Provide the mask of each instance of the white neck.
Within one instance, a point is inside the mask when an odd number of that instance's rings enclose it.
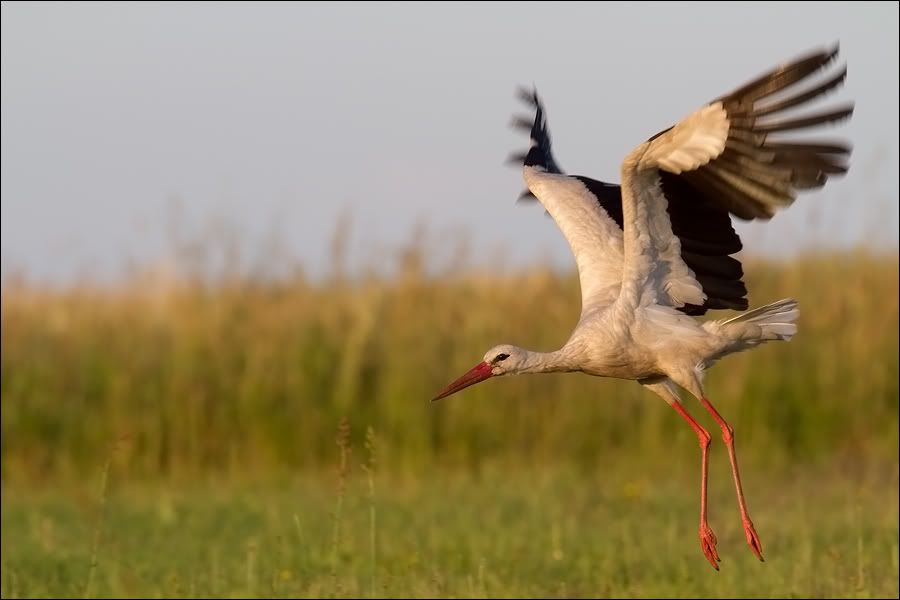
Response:
[[[567,372],[579,370],[579,366],[570,347],[564,346],[563,348],[549,353],[537,352],[522,349],[526,356],[520,368],[517,373],[536,373]]]

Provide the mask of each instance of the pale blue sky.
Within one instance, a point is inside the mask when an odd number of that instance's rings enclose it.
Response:
[[[130,263],[149,263],[169,255],[172,222],[190,237],[218,219],[234,226],[248,264],[260,260],[273,238],[312,274],[326,266],[336,217],[346,210],[352,223],[351,263],[380,260],[372,249],[393,247],[410,239],[415,223],[426,224],[428,243],[444,258],[461,231],[469,237],[471,261],[522,264],[537,260],[573,265],[565,239],[539,208],[514,205],[522,186],[521,173],[502,161],[528,142],[507,124],[521,106],[513,94],[517,85],[535,83],[546,104],[557,158],[567,172],[618,182],[619,161],[632,147],[704,103],[782,61],[838,40],[849,71],[846,86],[829,100],[856,100],[856,114],[839,132],[855,145],[852,171],[763,225],[739,225],[748,253],[783,253],[833,241],[848,246],[870,241],[896,246],[898,233],[898,3],[592,4],[538,3],[500,4],[288,4],[284,3],[50,4],[4,2],[2,6],[2,265],[4,273],[23,268],[34,277],[64,281],[85,273],[111,276]]]

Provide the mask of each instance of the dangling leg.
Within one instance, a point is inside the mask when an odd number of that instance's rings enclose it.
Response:
[[[708,469],[708,451],[711,439],[709,433],[693,419],[680,402],[676,392],[668,381],[643,385],[659,395],[682,416],[696,433],[701,449],[701,500],[699,534],[702,552],[713,567],[719,571],[718,563],[720,560],[716,548],[717,539],[707,522],[707,491]]]
[[[742,521],[746,539],[752,550],[759,560],[763,562],[761,543],[748,513],[742,489],[734,446],[734,430],[721,416],[706,398],[699,379],[696,372],[688,374],[682,374],[675,381],[696,397],[717,422],[722,431],[722,438],[726,445],[728,451],[740,509]]]
[[[761,543],[748,513],[741,483],[734,445],[734,430],[721,416],[705,396],[701,395],[700,400],[705,409],[711,414],[721,428],[723,440],[727,446],[744,530],[746,539],[752,550],[759,560],[763,562]]]

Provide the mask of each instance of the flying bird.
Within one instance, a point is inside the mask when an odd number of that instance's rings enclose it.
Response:
[[[772,341],[789,340],[797,333],[798,303],[790,297],[750,310],[742,265],[733,255],[742,249],[742,241],[733,228],[732,217],[745,221],[767,220],[794,202],[798,192],[821,188],[830,177],[846,173],[851,147],[847,142],[793,137],[790,133],[850,118],[852,102],[809,113],[785,115],[840,87],[848,70],[835,66],[838,45],[790,61],[709,102],[664,131],[657,133],[633,149],[620,164],[620,185],[564,173],[552,153],[546,113],[536,90],[519,89],[520,97],[534,109],[534,117],[516,117],[512,125],[530,131],[530,148],[511,159],[522,166],[526,188],[521,197],[539,201],[566,237],[577,263],[581,292],[581,315],[567,342],[555,352],[538,352],[503,343],[488,350],[482,361],[437,394],[436,401],[492,377],[529,373],[575,372],[634,381],[662,397],[695,431],[701,448],[700,545],[705,558],[718,571],[717,539],[707,521],[707,482],[710,435],[689,413],[679,398],[679,387],[697,399],[717,423],[728,451],[745,538],[753,553],[763,561],[762,545],[749,514],[741,484],[732,428],[713,406],[704,391],[703,374],[721,358]],[[739,313],[729,318],[700,321],[696,317],[725,308]]]

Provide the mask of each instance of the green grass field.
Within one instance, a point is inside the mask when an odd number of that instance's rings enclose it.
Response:
[[[717,574],[703,558],[697,536],[700,455],[694,434],[668,406],[633,383],[559,374],[493,380],[432,405],[432,394],[476,362],[487,348],[502,341],[547,350],[562,343],[579,315],[577,278],[540,269],[492,277],[472,271],[427,276],[414,252],[396,277],[313,284],[299,276],[274,283],[239,277],[222,284],[137,278],[109,288],[85,284],[59,290],[8,280],[2,296],[2,597],[376,596],[503,597],[898,597],[898,256],[855,253],[805,256],[790,264],[744,260],[752,307],[790,295],[801,301],[800,333],[789,343],[772,344],[721,361],[706,378],[708,395],[733,427],[749,506],[767,561],[758,563],[744,541],[726,453],[715,425],[693,399],[685,405],[713,434],[709,513],[723,563]]]
[[[488,469],[476,476],[439,471],[417,478],[393,480],[376,474],[372,494],[364,471],[352,470],[340,496],[336,477],[295,478],[286,484],[172,484],[150,486],[117,483],[113,472],[104,508],[97,490],[69,497],[52,490],[25,495],[7,493],[2,503],[3,597],[87,596],[213,597],[733,597],[898,597],[898,475],[896,469],[872,469],[864,465],[842,465],[816,472],[789,471],[773,476],[749,460],[746,468],[749,506],[762,540],[766,563],[757,562],[744,540],[726,461],[714,461],[711,486],[711,523],[718,536],[722,570],[715,572],[701,555],[697,535],[696,447],[685,439],[655,465],[642,465],[618,452],[605,458],[610,466],[591,473],[565,468]]]

